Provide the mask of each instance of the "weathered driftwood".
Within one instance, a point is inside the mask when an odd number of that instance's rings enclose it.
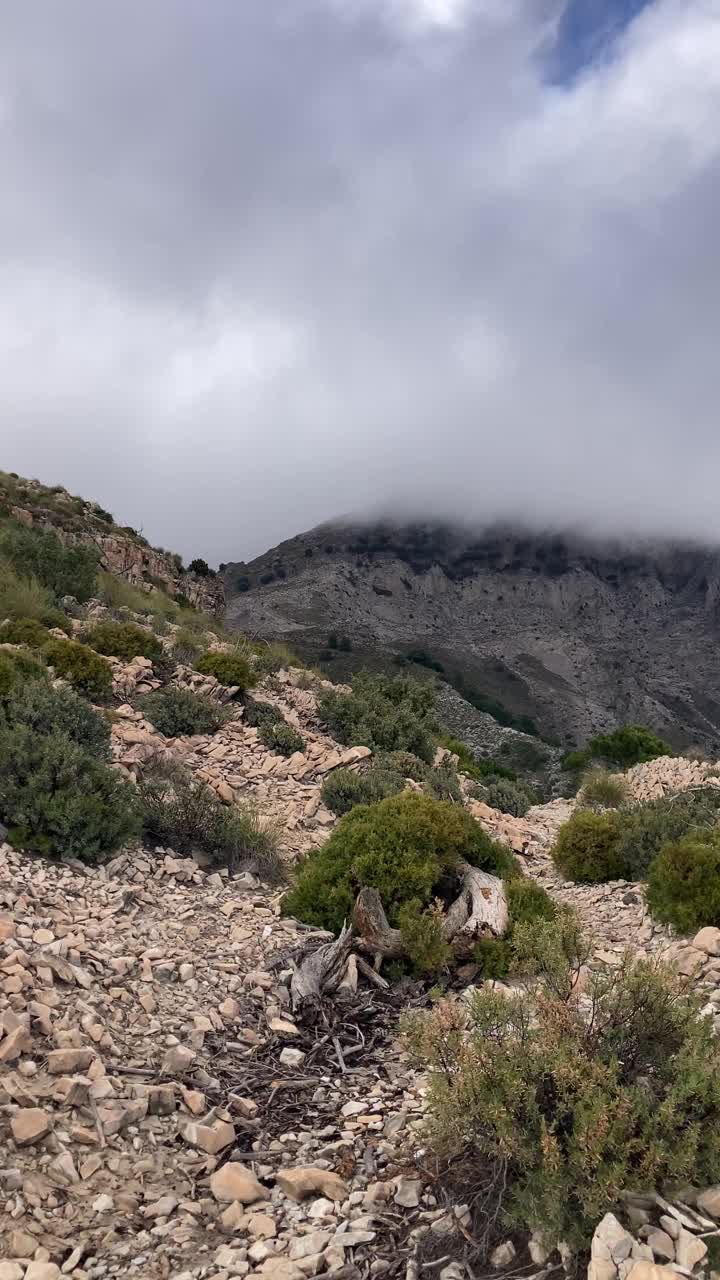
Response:
[[[506,933],[509,922],[509,912],[503,881],[464,862],[458,868],[463,879],[460,894],[446,914],[443,928],[446,940],[461,943],[470,942],[489,933],[496,937],[501,937]]]
[[[296,966],[291,979],[291,996],[293,1008],[310,999],[317,1000],[343,987],[352,990],[356,976],[348,974],[348,963],[354,950],[379,959],[400,958],[405,954],[401,931],[389,925],[380,895],[376,889],[366,887],[360,891],[355,904],[351,924],[343,928],[339,938],[318,948]],[[442,928],[446,940],[461,950],[483,936],[503,936],[508,929],[509,915],[504,885],[500,879],[463,862],[459,868],[462,881],[459,895],[447,911]],[[356,967],[378,985],[386,986],[385,980],[371,970],[359,954]]]
[[[400,930],[390,927],[384,910],[379,892],[373,888],[365,887],[360,892],[356,900],[352,919],[356,935],[355,945],[364,952],[373,955],[379,955],[385,958],[399,958],[405,953]]]
[[[292,975],[290,989],[292,1005],[295,1009],[305,1001],[320,998],[325,994],[336,990],[344,977],[353,941],[353,927],[345,926],[337,939],[320,947],[304,959],[299,967],[296,966]]]

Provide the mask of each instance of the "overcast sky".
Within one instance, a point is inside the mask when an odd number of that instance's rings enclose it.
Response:
[[[35,0],[0,8],[0,465],[95,498],[156,542],[212,561],[248,558],[332,515],[379,506],[484,519],[500,516],[720,538],[720,0],[456,0]]]

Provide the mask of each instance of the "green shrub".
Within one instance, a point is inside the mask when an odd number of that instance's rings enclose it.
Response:
[[[506,882],[505,887],[510,921],[507,935],[502,938],[482,938],[473,947],[473,959],[480,969],[479,977],[484,980],[505,978],[516,969],[525,974],[530,966],[530,957],[519,954],[519,931],[530,926],[534,936],[539,922],[554,922],[558,915],[558,909],[553,901],[541,886],[517,871]]]
[[[52,687],[46,680],[36,679],[15,689],[5,701],[3,723],[10,726],[23,725],[37,735],[62,735],[97,759],[109,761],[111,757],[110,746],[111,733],[108,721],[94,711],[87,701],[69,689]]]
[[[610,734],[596,736],[582,749],[568,753],[563,760],[563,768],[572,771],[583,769],[593,760],[600,760],[624,769],[659,757],[673,754],[671,746],[652,731],[642,726],[627,725],[621,727]]]
[[[704,1186],[716,1182],[720,1171],[720,1076],[713,1027],[664,966],[625,962],[618,970],[589,977],[586,993],[588,1013],[579,1006],[574,992],[577,969],[562,957],[563,943],[558,937],[551,973],[541,972],[537,992],[511,996],[482,987],[467,1004],[449,1000],[406,1019],[406,1041],[419,1067],[430,1074],[424,1144],[435,1158],[451,1163],[468,1202],[482,1196],[483,1222],[498,1222],[504,1235],[516,1228],[536,1231],[550,1241],[564,1240],[577,1252],[587,1247],[599,1219],[617,1207],[625,1190],[661,1191],[676,1184]],[[542,926],[543,936],[558,926]]]
[[[29,681],[47,681],[48,672],[45,666],[26,650],[6,650],[0,649],[0,700],[7,698],[12,692],[22,687]]]
[[[424,783],[428,777],[429,769],[428,764],[412,753],[407,751],[393,751],[376,754],[374,764],[381,769],[399,775],[404,779],[408,778],[420,784]]]
[[[577,810],[559,829],[551,854],[557,868],[569,879],[581,883],[596,883],[621,878],[625,875],[625,863],[619,848],[621,832],[620,816],[614,811],[599,813],[588,810]]]
[[[430,795],[439,800],[451,800],[457,803],[461,802],[462,796],[458,776],[454,769],[448,765],[442,765],[434,768],[428,769],[425,781],[425,788]]]
[[[402,792],[405,784],[403,776],[388,769],[377,767],[373,767],[362,773],[346,768],[336,769],[325,778],[321,791],[322,800],[326,807],[338,816],[342,816],[357,805],[369,805],[377,803],[389,796]]]
[[[657,919],[671,923],[681,932],[693,932],[706,925],[720,926],[720,834],[716,831],[696,831],[665,846],[650,867],[648,881],[648,904],[652,913]]]
[[[342,818],[324,846],[310,854],[299,867],[296,883],[283,901],[283,911],[311,924],[338,932],[351,913],[358,890],[365,885],[378,889],[391,926],[398,924],[400,908],[416,900],[422,908],[430,905],[443,875],[453,872],[461,859],[495,874],[507,875],[515,869],[515,861],[505,847],[493,841],[462,807],[408,791],[368,806],[357,806]]]
[[[273,704],[258,699],[246,697],[243,702],[244,712],[243,717],[244,723],[251,727],[259,728],[263,725],[268,724],[282,723],[285,719],[279,709]]]
[[[621,819],[619,850],[625,866],[624,876],[631,879],[644,879],[653,861],[665,844],[680,839],[695,829],[711,829],[717,824],[720,813],[720,787],[710,785],[692,789],[661,798],[622,812]]]
[[[270,750],[289,757],[296,752],[303,752],[305,747],[304,740],[299,732],[291,725],[283,720],[277,721],[263,720],[259,730],[259,736],[262,743]]]
[[[443,733],[438,738],[439,745],[457,755],[459,759],[458,767],[462,772],[475,781],[482,782],[488,778],[499,779],[503,778],[512,781],[516,781],[516,774],[504,765],[491,758],[479,758],[472,753],[465,743],[458,739]]]
[[[339,741],[351,745],[365,745],[378,752],[407,751],[429,763],[433,761],[434,749],[432,738],[436,728],[433,717],[434,695],[430,686],[402,676],[391,677],[361,673],[353,679],[351,694],[346,694],[331,690],[324,693],[320,699],[318,709],[321,719]]]
[[[452,946],[445,940],[442,918],[442,904],[438,902],[424,909],[419,902],[415,901],[404,905],[398,912],[398,918],[404,949],[412,971],[419,976],[438,975],[448,968],[452,957]]]
[[[490,783],[487,788],[487,803],[492,807],[513,816],[520,817],[524,816],[533,803],[533,798],[527,789],[518,784],[503,779]]]
[[[614,808],[619,808],[628,803],[628,789],[622,775],[615,774],[604,768],[597,767],[588,771],[583,780],[583,785],[578,797],[579,802],[583,807]]]
[[[98,862],[136,834],[138,827],[134,788],[115,770],[61,733],[38,733],[23,723],[10,722],[4,716],[0,728],[0,817],[8,828],[10,841],[17,847],[52,856],[75,857],[88,862]]]
[[[222,684],[229,687],[236,687],[240,693],[255,684],[255,677],[248,662],[241,656],[214,651],[204,654],[195,664],[196,669],[204,674],[213,676]]]
[[[267,879],[280,879],[281,868],[276,831],[264,824],[252,806],[225,806],[208,786],[195,780],[186,770],[160,765],[148,770],[139,785],[144,833],[149,839],[181,853],[202,852],[209,856],[215,864],[228,866],[232,871],[244,864],[254,864]]]
[[[254,670],[260,675],[273,674],[283,668],[300,667],[301,663],[285,644],[277,643],[271,644],[256,644],[255,648]]]
[[[112,691],[112,671],[108,663],[93,650],[84,644],[69,640],[62,640],[51,638],[43,647],[42,651],[46,659],[53,667],[57,676],[68,681],[71,685],[88,698],[101,701],[109,697]]]
[[[40,649],[50,639],[48,628],[35,618],[25,618],[7,621],[0,627],[0,643],[26,646],[32,649]]]
[[[178,632],[174,635],[172,643],[172,657],[178,663],[192,665],[204,651],[203,646],[199,643],[191,630],[187,627],[181,627]]]
[[[171,687],[148,694],[140,700],[139,707],[155,728],[166,737],[175,737],[187,735],[213,734],[229,720],[231,712],[210,698],[183,689]]]
[[[27,528],[18,525],[6,528],[0,535],[0,556],[9,560],[18,575],[35,579],[58,598],[68,594],[83,602],[89,599],[95,590],[99,559],[99,554],[94,547],[64,545],[53,531]]]
[[[47,626],[57,625],[60,614],[55,605],[55,599],[52,593],[35,579],[18,576],[7,561],[3,560],[0,553],[0,619],[35,619]]]
[[[139,656],[155,661],[164,655],[162,645],[152,633],[132,623],[102,622],[94,627],[84,635],[83,639],[92,649],[101,654],[115,657],[127,662]]]

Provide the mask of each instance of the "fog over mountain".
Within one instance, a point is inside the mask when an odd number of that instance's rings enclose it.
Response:
[[[271,0],[128,0],[122,5],[39,1],[0,12],[0,387],[4,465],[92,495],[151,539],[212,561],[247,558],[337,513],[380,509],[486,521],[498,518],[630,533],[720,538],[717,332],[720,327],[720,129],[720,0]]]

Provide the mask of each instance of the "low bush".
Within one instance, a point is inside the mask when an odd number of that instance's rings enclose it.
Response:
[[[533,798],[527,789],[519,784],[502,779],[491,783],[487,786],[487,804],[494,808],[516,817],[524,816],[533,803]]]
[[[473,960],[479,967],[479,977],[484,980],[505,978],[516,968],[525,973],[534,966],[532,956],[520,955],[519,944],[522,930],[529,927],[534,937],[539,923],[556,921],[558,914],[558,909],[552,899],[540,885],[526,877],[517,869],[505,883],[509,915],[508,933],[502,938],[485,938],[478,941],[473,950]]]
[[[424,909],[417,900],[404,905],[398,912],[398,920],[404,948],[411,970],[418,976],[423,977],[440,974],[449,967],[452,957],[452,947],[444,937],[442,903],[437,902]]]
[[[321,798],[326,807],[338,816],[342,816],[357,805],[369,805],[377,803],[391,795],[400,793],[404,789],[405,781],[401,774],[378,766],[374,766],[363,773],[356,772],[347,768],[336,769],[326,777],[322,785]]]
[[[54,669],[57,676],[68,681],[73,687],[90,699],[101,701],[109,697],[112,691],[112,671],[108,663],[93,650],[80,642],[51,638],[44,644],[42,653]]]
[[[454,872],[461,859],[490,872],[504,876],[516,869],[513,857],[505,847],[492,840],[462,807],[413,792],[406,791],[369,806],[357,806],[343,817],[323,847],[311,853],[299,867],[296,883],[284,899],[283,910],[303,921],[338,932],[351,913],[358,890],[364,886],[374,887],[380,894],[390,925],[398,925],[400,908],[416,901],[421,909],[431,905],[443,877]]]
[[[284,722],[284,718],[279,709],[273,704],[255,698],[245,697],[243,704],[244,711],[243,716],[246,725],[258,728],[267,723],[271,724]]]
[[[139,705],[144,714],[156,729],[166,737],[188,736],[214,733],[228,721],[231,713],[223,706],[209,698],[183,689],[171,687],[151,693],[141,699]]]
[[[399,775],[404,779],[408,778],[420,784],[426,781],[429,771],[428,764],[412,753],[407,751],[393,751],[376,754],[374,761],[375,765],[379,768]]]
[[[625,961],[616,971],[590,976],[584,995],[590,1011],[586,1014],[577,999],[577,968],[566,959],[559,926],[545,924],[535,931],[540,972],[536,991],[512,996],[483,987],[467,1002],[443,1001],[432,1010],[405,1019],[406,1042],[419,1068],[430,1072],[424,1145],[460,1180],[464,1198],[475,1205],[474,1235],[480,1269],[496,1239],[518,1228],[540,1233],[548,1241],[564,1240],[577,1252],[587,1247],[599,1219],[616,1208],[625,1190],[663,1191],[674,1184],[705,1186],[716,1182],[720,1173],[720,1079],[713,1028],[666,967]]]
[[[656,919],[670,923],[681,932],[692,932],[707,925],[720,926],[720,832],[707,831],[694,831],[681,839],[667,844],[650,867],[648,882],[648,905]]]
[[[618,814],[614,811],[599,813],[589,810],[578,810],[560,827],[551,854],[556,866],[568,879],[581,883],[596,883],[621,878],[625,875],[625,864],[620,848],[621,825]]]
[[[0,628],[0,643],[26,646],[31,649],[40,650],[50,637],[48,627],[35,618],[24,618],[6,621]]]
[[[192,631],[187,627],[181,627],[174,635],[172,643],[172,657],[177,663],[192,665],[201,655],[204,651],[203,645],[198,640]]]
[[[68,594],[83,602],[89,599],[95,590],[99,559],[99,554],[94,547],[64,545],[53,531],[25,527],[19,524],[7,527],[0,534],[0,556],[8,560],[18,576],[34,579],[49,591],[58,599]]]
[[[623,769],[660,757],[674,754],[671,746],[652,731],[642,726],[627,725],[621,727],[610,734],[594,736],[584,748],[569,753],[564,757],[563,766],[566,770],[575,771],[583,769],[594,760],[605,762]]]
[[[240,694],[255,683],[255,677],[247,660],[240,656],[217,651],[213,651],[205,654],[195,663],[196,670],[204,674],[213,676],[222,684],[228,687],[237,687]]]
[[[280,879],[281,871],[276,832],[263,823],[252,806],[223,805],[213,791],[203,783],[198,782],[185,770],[166,766],[159,762],[154,768],[149,768],[139,785],[143,827],[146,837],[179,853],[203,852],[214,862],[234,870],[243,865],[253,865],[268,879]]]
[[[83,636],[83,640],[96,652],[108,656],[112,656],[127,662],[139,656],[155,661],[163,655],[162,645],[152,633],[132,623],[102,622],[91,629]]]
[[[0,719],[0,817],[8,829],[10,841],[17,847],[38,853],[60,857],[75,857],[88,862],[100,861],[137,833],[139,826],[134,788],[113,768],[60,732],[36,732],[26,724],[10,722],[4,714]]]
[[[287,756],[304,751],[305,743],[301,734],[291,725],[282,719],[272,721],[267,719],[262,722],[259,731],[259,736],[262,743],[271,751]]]
[[[15,573],[11,566],[0,554],[0,618],[17,620],[26,619],[34,619],[47,626],[58,625],[59,619],[63,616],[56,607],[54,595],[34,578],[23,577]]]
[[[447,734],[440,734],[438,739],[439,745],[457,755],[459,760],[458,767],[462,772],[475,781],[483,782],[490,777],[495,780],[503,778],[514,782],[518,776],[511,769],[492,758],[487,757],[483,758],[475,756],[464,742]]]
[[[43,663],[26,650],[19,649],[11,650],[0,649],[0,701],[4,700],[16,690],[23,687],[27,683],[33,681],[47,681],[47,670]]]
[[[430,686],[402,676],[391,677],[362,673],[353,678],[352,693],[346,694],[333,690],[326,691],[319,700],[318,710],[321,719],[339,741],[351,745],[365,745],[378,752],[406,751],[431,764],[434,756],[433,736],[437,728],[433,716],[434,694]]]
[[[281,668],[301,667],[299,659],[293,654],[287,646],[279,643],[271,644],[256,644],[255,649],[254,670],[261,675],[277,673]]]
[[[624,862],[626,877],[630,879],[645,879],[653,861],[667,843],[680,839],[696,829],[713,829],[720,818],[720,787],[710,785],[691,789],[658,799],[622,812],[619,850]]]
[[[597,767],[589,770],[585,775],[578,799],[581,805],[588,808],[619,808],[627,804],[629,795],[627,786],[622,775],[612,773],[605,768]]]
[[[459,803],[462,799],[462,794],[458,777],[454,769],[447,764],[428,769],[424,785],[428,794],[439,800],[447,800]]]
[[[111,757],[110,744],[111,736],[110,723],[90,706],[88,702],[70,689],[53,687],[44,679],[35,679],[15,689],[4,702],[4,723],[8,725],[21,725],[39,735],[60,734],[95,758],[108,762]]]

